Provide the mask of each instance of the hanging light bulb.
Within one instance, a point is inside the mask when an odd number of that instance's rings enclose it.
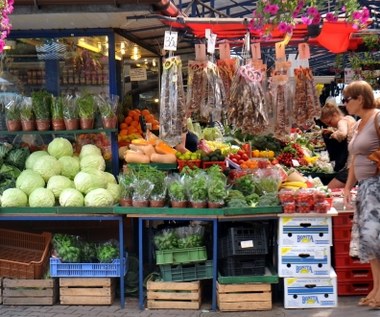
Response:
[[[134,60],[139,60],[141,57],[141,55],[139,51],[138,46],[135,44],[133,47],[132,51],[132,55],[129,57]]]
[[[156,67],[157,63],[156,65],[156,59],[153,59],[152,62],[152,66],[155,67]]]

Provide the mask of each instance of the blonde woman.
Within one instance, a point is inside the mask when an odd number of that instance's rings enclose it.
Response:
[[[335,162],[335,166],[334,169],[337,173],[336,177],[329,182],[328,186],[330,189],[339,188],[343,188],[346,182],[348,175],[347,167],[349,162],[348,145],[352,137],[354,127],[357,121],[351,116],[347,115],[345,116],[335,103],[327,102],[323,107],[321,111],[321,116],[320,120],[327,126],[333,128],[323,130],[323,135],[331,160]]]

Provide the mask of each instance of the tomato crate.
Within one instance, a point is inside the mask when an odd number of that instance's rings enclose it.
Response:
[[[224,161],[202,161],[201,165],[202,169],[206,169],[214,165],[218,165],[222,170],[225,170],[227,166],[226,167],[226,162]]]
[[[232,227],[227,230],[227,235],[222,237],[219,241],[219,253],[221,258],[226,258],[232,256],[248,255],[261,254],[268,254],[268,249],[266,235],[264,226],[255,225],[251,227]]]
[[[341,268],[357,268],[370,269],[370,264],[368,263],[361,263],[359,258],[349,256],[349,254],[345,254],[347,255],[335,255],[335,267],[336,269]]]
[[[370,292],[373,287],[373,285],[372,281],[354,282],[339,282],[339,280],[337,284],[338,288],[338,295],[340,296],[344,296],[344,295],[348,296],[359,295],[366,295]]]
[[[192,169],[196,168],[200,168],[201,166],[201,160],[177,160],[178,168],[179,171],[183,171],[181,170],[186,166],[187,166]]]
[[[333,226],[340,225],[351,225],[353,220],[353,213],[339,213],[338,216],[332,217],[333,222]]]
[[[336,272],[338,279],[338,281],[343,282],[356,282],[371,281],[372,279],[372,273],[370,268],[348,268],[344,269],[338,268],[337,267]]]
[[[158,265],[173,264],[183,264],[197,262],[202,262],[207,260],[207,254],[206,247],[205,246],[201,247],[198,247],[178,249],[164,250],[156,250],[156,262]]]
[[[334,244],[333,246],[334,250],[334,254],[337,255],[345,255],[349,254],[350,240],[334,240]]]
[[[186,264],[172,265],[159,265],[162,278],[165,281],[171,282],[172,281],[192,281],[206,279],[212,279],[213,261],[209,260],[201,263]]]
[[[350,225],[334,225],[333,228],[333,235],[334,241],[337,240],[350,240],[351,238],[351,230],[352,226]]]
[[[120,259],[115,259],[110,263],[64,263],[58,258],[50,258],[50,273],[51,277],[120,277]],[[124,258],[124,274],[126,274],[127,268],[126,262],[127,264],[126,258]]]
[[[0,276],[4,277],[24,279],[37,279],[41,278],[47,269],[50,253],[52,234],[47,232],[40,234],[30,233],[4,229],[0,229]]]
[[[225,276],[233,276],[250,275],[254,276],[261,275],[265,275],[265,255],[254,255],[250,256],[235,256],[222,259],[219,266],[221,274]]]

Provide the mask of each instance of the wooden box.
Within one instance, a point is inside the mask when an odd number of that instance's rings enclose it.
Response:
[[[55,280],[51,279],[13,279],[3,278],[3,304],[6,305],[51,305],[55,304],[57,297],[57,284]]]
[[[200,281],[188,282],[164,282],[148,281],[147,286],[147,308],[152,309],[200,309],[201,301],[201,294]]]
[[[220,311],[239,311],[262,310],[272,310],[272,301],[271,284],[247,283],[249,284],[221,284],[217,283],[217,298],[218,306]]]
[[[60,296],[60,304],[65,305],[112,305],[115,295],[115,286],[114,279],[110,278],[59,278]]]

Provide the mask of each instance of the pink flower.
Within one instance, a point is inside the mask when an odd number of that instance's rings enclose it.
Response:
[[[314,16],[314,18],[312,20],[311,24],[319,24],[321,20],[321,16],[318,11],[318,14]]]
[[[278,29],[279,31],[284,33],[288,31],[287,30],[288,24],[285,22],[280,22],[278,26]]]
[[[312,19],[307,16],[302,16],[301,19],[302,23],[308,25],[310,25],[312,23]]]
[[[339,18],[332,13],[330,12],[326,14],[326,20],[329,22],[334,22],[338,20],[338,19]]]
[[[346,7],[344,6],[342,6],[341,10],[343,11],[341,12],[346,12]]]
[[[268,4],[266,6],[265,4],[264,11],[263,9],[264,13],[269,13],[270,15],[271,11],[271,6],[272,5]]]
[[[362,16],[362,13],[359,11],[354,11],[352,14],[352,18],[355,20],[359,20]]]
[[[270,6],[270,14],[274,15],[277,14],[278,10],[279,10],[279,6],[275,4],[274,4]]]
[[[315,7],[309,7],[307,10],[307,14],[310,16],[315,16],[319,14],[319,12],[317,8]]]

